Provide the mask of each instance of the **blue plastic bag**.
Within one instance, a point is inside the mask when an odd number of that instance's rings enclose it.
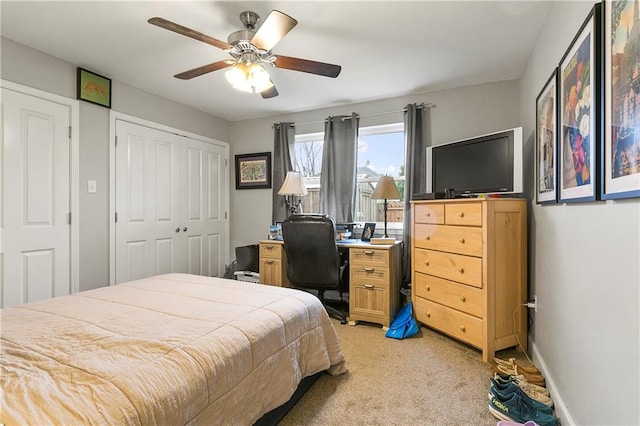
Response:
[[[418,333],[419,329],[416,321],[413,317],[412,301],[410,302],[399,311],[391,324],[385,336],[390,338],[401,339],[412,336]]]

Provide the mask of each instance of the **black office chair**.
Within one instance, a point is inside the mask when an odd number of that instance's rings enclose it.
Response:
[[[342,324],[347,324],[347,313],[328,305],[325,301],[324,295],[326,290],[336,290],[341,293],[348,291],[348,261],[342,258],[335,241],[336,231],[334,220],[330,217],[325,215],[292,215],[282,223],[282,230],[285,250],[287,257],[287,276],[292,286],[304,289],[317,290],[318,296],[330,316],[340,319]]]

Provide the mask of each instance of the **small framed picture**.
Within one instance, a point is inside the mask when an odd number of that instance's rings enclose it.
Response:
[[[361,239],[363,241],[370,241],[374,233],[375,228],[376,224],[374,223],[365,223],[362,234]]]
[[[107,108],[111,108],[111,79],[104,77],[81,68],[77,68],[77,98],[82,100],[102,106]]]
[[[557,188],[557,140],[558,136],[557,119],[557,68],[548,79],[536,100],[536,180],[537,184],[536,195],[536,202],[539,204],[557,202],[558,195]]]
[[[271,188],[272,184],[271,171],[271,151],[262,153],[235,155],[235,162],[236,189],[244,189]]]

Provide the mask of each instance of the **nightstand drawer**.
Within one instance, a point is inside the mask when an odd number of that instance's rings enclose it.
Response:
[[[282,257],[283,245],[274,243],[260,243],[260,258],[266,258],[281,259]]]
[[[479,203],[453,203],[446,205],[445,216],[445,221],[447,225],[482,226],[482,205]]]
[[[469,314],[479,318],[483,318],[483,309],[482,290],[477,288],[466,285],[453,282],[429,275],[418,273],[415,274],[415,281],[412,285],[417,296],[424,298]]]
[[[436,276],[471,285],[475,287],[482,288],[482,258],[454,254],[429,250],[425,249],[415,248],[415,263],[414,267],[416,271]]]
[[[482,320],[472,316],[424,299],[416,296],[416,316],[417,320],[429,326],[439,330],[453,337],[470,344],[478,348],[482,348]]]
[[[363,265],[367,267],[378,267],[389,268],[389,250],[383,249],[357,248],[352,248],[349,250],[350,262],[350,267],[353,268],[357,265]]]
[[[439,204],[436,203],[432,204],[418,204],[413,206],[414,222],[419,223],[444,224],[445,216],[445,208],[444,204]]]
[[[422,248],[481,257],[483,248],[482,241],[482,228],[475,228],[459,226],[441,226],[429,224],[415,224],[415,246]]]

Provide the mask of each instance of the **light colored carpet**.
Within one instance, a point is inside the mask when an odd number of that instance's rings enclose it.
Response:
[[[356,326],[342,325],[333,319],[345,356],[348,373],[335,377],[324,374],[279,424],[283,426],[306,425],[464,425],[495,426],[497,421],[488,410],[488,399],[489,379],[492,375],[490,366],[482,362],[481,352],[421,326],[418,336],[402,340],[386,338],[380,326],[365,323]],[[500,358],[522,357],[510,348],[497,354]]]

